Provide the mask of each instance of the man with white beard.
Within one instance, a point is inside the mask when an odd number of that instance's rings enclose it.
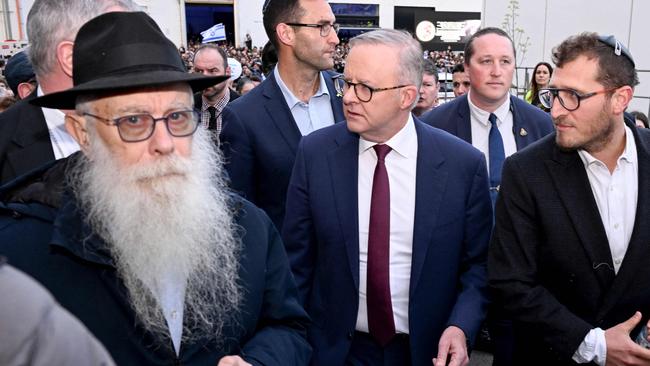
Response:
[[[295,286],[279,235],[266,215],[250,203],[227,192],[221,168],[221,157],[205,129],[197,129],[199,119],[192,107],[192,93],[224,80],[225,76],[209,77],[187,73],[175,47],[145,13],[113,13],[101,15],[81,27],[74,45],[74,88],[35,99],[37,105],[77,111],[66,116],[66,127],[83,151],[21,178],[0,190],[0,254],[7,256],[10,263],[36,278],[106,346],[117,365],[167,364],[256,365],[306,365],[310,359],[310,348],[305,339],[308,317],[298,302]]]

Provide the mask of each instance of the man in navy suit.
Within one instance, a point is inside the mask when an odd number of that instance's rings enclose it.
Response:
[[[491,173],[494,167],[490,167],[490,160],[489,138],[491,126],[489,119],[491,114],[496,115],[496,124],[502,138],[503,154],[507,157],[553,131],[553,126],[549,115],[518,98],[509,94],[515,67],[515,50],[513,42],[505,32],[497,28],[484,28],[475,33],[467,42],[465,48],[465,69],[470,79],[470,89],[468,93],[438,107],[423,116],[422,121],[451,133],[473,145],[485,154]],[[494,192],[498,191],[498,183],[501,177],[491,177],[497,184],[491,187]],[[497,173],[500,175],[500,166]]]
[[[468,93],[440,106],[422,117],[424,122],[453,134],[473,145],[484,153],[489,168],[491,196],[494,204],[500,187],[501,169],[505,158],[553,131],[552,122],[548,114],[518,98],[509,94],[515,67],[515,50],[513,42],[503,30],[496,28],[485,28],[475,33],[467,42],[465,48],[465,71],[470,77],[470,88]],[[511,365],[512,344],[511,327],[508,321],[500,320],[503,316],[491,310],[489,318],[491,325],[491,337],[495,343],[495,365]],[[495,121],[494,126],[490,121],[491,117]]]
[[[326,0],[274,0],[266,2],[263,17],[265,29],[278,54],[278,64],[265,81],[249,93],[230,104],[223,113],[224,123],[221,139],[232,187],[265,211],[277,227],[281,227],[285,210],[286,192],[300,138],[315,130],[343,120],[341,101],[333,86],[332,73],[323,71],[334,67],[333,57],[338,40],[334,14]]]
[[[302,300],[314,322],[308,332],[314,352],[313,365],[432,365],[432,358],[436,365],[466,365],[468,361],[467,345],[472,343],[484,317],[486,305],[486,257],[492,217],[485,160],[478,150],[445,132],[430,127],[412,116],[422,78],[421,47],[407,32],[384,29],[366,33],[351,40],[345,73],[339,85],[343,99],[346,122],[314,132],[301,140],[288,192],[286,217],[282,233]]]

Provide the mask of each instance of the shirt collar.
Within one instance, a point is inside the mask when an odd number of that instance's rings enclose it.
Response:
[[[488,127],[489,121],[490,112],[485,111],[473,104],[470,97],[471,91],[469,91],[467,99],[472,117],[483,125]],[[498,120],[497,125],[500,125],[506,118],[510,110],[510,99],[509,94],[505,101],[493,112],[497,117]]]
[[[633,133],[629,127],[625,124],[625,135],[626,141],[624,150],[617,160],[618,163],[625,162],[635,164],[637,160],[637,151]],[[581,159],[586,167],[593,164],[598,162],[604,165],[601,161],[583,149],[579,149],[578,152]]]
[[[409,113],[407,122],[400,131],[399,131],[392,137],[384,143],[400,155],[406,158],[414,158],[417,154],[417,133],[415,129],[413,117],[411,113]],[[378,143],[373,142],[363,139],[360,135],[359,140],[359,154],[362,154]]]
[[[284,82],[279,73],[277,65],[273,71],[275,78],[280,89],[290,109],[296,105],[302,102],[301,100],[294,95]],[[322,72],[319,72],[319,87],[316,92],[311,98],[318,97],[325,95],[329,96],[329,92]]]
[[[219,111],[220,111],[228,104],[230,97],[230,91],[227,89],[225,92],[223,97],[218,100],[213,104],[208,103],[206,99],[202,96],[201,95],[202,105],[201,110],[206,111],[210,106],[214,107]]]
[[[41,107],[43,111],[48,129],[52,130],[57,128],[61,129],[65,131],[65,114],[58,109],[47,108],[45,107]],[[43,91],[40,85],[37,88],[37,96],[39,97],[44,95]]]

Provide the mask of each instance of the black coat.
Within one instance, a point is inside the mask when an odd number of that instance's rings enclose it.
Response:
[[[650,221],[650,192],[647,188],[650,184],[650,131],[630,126],[633,132],[636,144],[638,160],[638,204],[633,231],[625,257],[619,272],[615,275],[608,241],[583,163],[576,151],[566,152],[557,148],[554,133],[507,159],[503,169],[501,189],[496,205],[496,224],[490,248],[488,267],[490,284],[496,296],[497,305],[504,307],[515,321],[515,365],[573,365],[571,358],[590,329],[597,327],[607,329],[628,319],[638,310],[644,314],[643,325],[650,314],[650,267],[646,264],[650,255],[650,230],[646,227]]]
[[[239,274],[243,297],[237,324],[227,325],[223,331],[223,346],[218,346],[210,339],[181,344],[180,355],[176,356],[171,341],[163,342],[139,325],[128,301],[126,289],[118,275],[106,243],[90,231],[72,195],[57,183],[63,176],[65,159],[59,161],[45,173],[22,177],[0,191],[0,255],[6,256],[14,266],[34,277],[52,293],[59,303],[78,318],[104,345],[118,365],[216,365],[220,358],[229,354],[239,355],[252,365],[307,365],[312,350],[306,340],[306,330],[309,320],[298,300],[297,292],[280,236],[265,213],[237,196],[232,196],[232,209],[236,212],[235,226],[241,228],[242,239]]]

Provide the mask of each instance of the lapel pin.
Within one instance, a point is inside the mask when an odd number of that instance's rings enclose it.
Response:
[[[519,134],[521,134],[519,135],[523,137],[528,135],[527,131],[523,128],[521,128]]]

